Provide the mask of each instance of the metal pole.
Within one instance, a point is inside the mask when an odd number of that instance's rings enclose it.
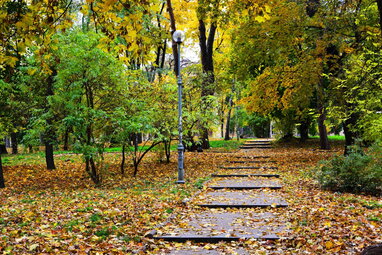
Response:
[[[184,176],[184,148],[182,140],[182,88],[183,90],[180,68],[181,67],[180,62],[180,42],[177,43],[178,55],[178,71],[177,75],[178,93],[178,129],[179,135],[178,154],[178,179],[176,183],[180,184],[184,184],[185,183]]]

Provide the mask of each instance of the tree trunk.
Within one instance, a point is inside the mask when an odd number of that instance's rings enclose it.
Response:
[[[379,16],[380,29],[381,31],[380,31],[382,35],[382,1],[382,0],[377,0],[377,4],[378,8]]]
[[[0,155],[0,188],[5,188],[5,182],[3,172],[2,161],[1,152]]]
[[[62,140],[64,140],[63,149],[64,151],[68,151],[69,149],[69,128],[66,128],[64,135],[64,139]]]
[[[0,154],[8,154],[6,147],[6,145],[4,144],[0,144]]]
[[[357,117],[353,113],[349,118],[345,120],[343,126],[345,137],[345,141],[344,156],[349,155],[350,151],[350,147],[354,145],[357,137],[357,134],[352,129],[354,125],[355,125],[357,121]]]
[[[50,170],[56,169],[54,161],[54,155],[53,150],[54,152],[53,144],[51,143],[45,143],[45,156],[47,169]]]
[[[53,147],[56,139],[55,135],[56,136],[54,128],[54,117],[49,115],[50,107],[48,102],[47,99],[45,103],[46,103],[45,110],[47,114],[48,112],[48,116],[46,120],[47,125],[45,128],[44,140],[45,148],[45,152],[46,166],[48,170],[51,170],[56,169],[54,162],[54,157],[53,155],[54,147]],[[54,69],[52,73],[47,79],[45,97],[49,97],[54,95],[53,89],[54,79],[57,73]]]
[[[302,120],[300,124],[299,130],[300,136],[300,140],[301,142],[305,142],[309,137],[309,127],[311,123],[311,122],[309,118],[305,118],[307,119]]]
[[[221,138],[224,138],[224,118],[222,118],[221,121],[221,128],[220,126],[221,132]]]
[[[121,170],[121,175],[124,176],[125,172],[125,149],[126,145],[124,143],[122,146],[122,159],[120,168]]]
[[[172,4],[171,0],[166,0],[167,4],[167,11],[169,15],[170,19],[171,35],[171,37],[176,30],[176,24],[175,17],[173,11]],[[178,53],[177,44],[172,38],[172,49],[174,60],[174,70],[175,74],[178,74]]]
[[[217,27],[215,22],[212,22],[209,30],[208,39],[206,36],[206,29],[205,22],[200,19],[199,22],[199,42],[201,54],[201,59],[203,72],[205,76],[202,83],[202,93],[201,91],[202,100],[206,100],[208,96],[214,95],[214,89],[213,85],[215,80],[214,74],[213,53],[213,47],[214,39]],[[201,133],[202,149],[208,149],[210,148],[208,131],[208,127],[201,127]],[[210,106],[205,102],[204,106],[206,111]]]
[[[18,154],[18,144],[17,137],[18,133],[11,133],[11,138],[12,150],[12,154]]]
[[[323,106],[320,106],[319,109],[319,114],[320,114],[318,118],[318,124],[320,140],[320,148],[325,150],[329,150],[330,148],[330,146],[328,138],[326,126],[324,123],[324,122],[326,119],[326,112]]]
[[[232,139],[230,137],[230,128],[231,112],[231,108],[230,106],[228,113],[226,127],[225,135],[224,140],[228,140]]]
[[[97,172],[96,166],[94,162],[93,158],[87,158],[86,161],[86,170],[89,175],[94,183],[97,185],[100,184],[100,180],[99,176]]]
[[[164,141],[165,154],[166,158],[166,163],[170,163],[171,149],[171,139],[168,140],[170,141]]]

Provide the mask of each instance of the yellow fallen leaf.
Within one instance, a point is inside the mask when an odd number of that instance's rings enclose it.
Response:
[[[325,244],[326,249],[330,249],[334,247],[334,246],[333,242],[329,241],[328,240]]]
[[[29,247],[29,251],[34,251],[36,249],[38,249],[36,248],[40,245],[36,243],[37,244],[33,244]]]

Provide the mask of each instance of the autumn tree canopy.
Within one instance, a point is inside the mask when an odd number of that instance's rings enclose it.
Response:
[[[304,141],[318,129],[322,149],[329,149],[327,133],[342,129],[346,137],[346,147],[351,146],[360,138],[366,145],[381,138],[381,86],[379,64],[381,50],[380,3],[372,1],[291,1],[279,0],[272,2],[257,0],[129,1],[73,0],[41,1],[2,0],[0,10],[0,93],[2,97],[0,112],[1,136],[10,137],[14,146],[13,153],[17,153],[18,142],[31,148],[42,143],[45,148],[47,169],[55,169],[53,151],[62,145],[66,148],[70,145],[83,153],[87,171],[95,182],[101,182],[103,149],[111,144],[134,146],[144,137],[154,144],[165,143],[167,149],[177,136],[174,88],[174,57],[176,45],[171,45],[171,33],[176,29],[184,29],[188,38],[182,47],[182,72],[185,82],[184,99],[185,111],[184,118],[187,149],[195,149],[199,143],[205,148],[209,148],[208,139],[215,132],[230,139],[257,117],[272,121],[280,137],[290,138],[297,132]],[[196,64],[187,60],[186,52],[196,52],[199,58]],[[131,155],[137,172],[140,159],[136,150]]]

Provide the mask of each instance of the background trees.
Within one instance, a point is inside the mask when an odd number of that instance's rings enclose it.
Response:
[[[166,161],[170,160],[171,140],[176,138],[176,103],[174,75],[170,70],[174,67],[169,45],[171,30],[185,29],[189,38],[184,48],[198,49],[200,64],[183,61],[184,89],[184,117],[186,148],[194,151],[199,145],[208,149],[208,135],[220,125],[222,136],[228,139],[244,125],[258,137],[269,133],[267,127],[272,120],[284,138],[291,138],[297,129],[302,141],[309,139],[309,129],[319,129],[322,149],[329,149],[327,134],[333,127],[344,126],[347,148],[360,138],[368,144],[380,138],[381,129],[380,34],[378,3],[369,0],[348,2],[290,1],[279,0],[271,3],[260,1],[220,0],[176,1],[86,1],[78,4],[68,0],[58,1],[10,1],[4,1],[0,9],[0,75],[2,100],[0,110],[2,129],[0,136],[12,137],[13,152],[17,154],[18,142],[30,147],[44,144],[47,169],[54,169],[54,151],[62,146],[68,150],[69,140],[72,149],[83,154],[87,171],[95,184],[101,181],[103,150],[111,144],[123,146],[121,172],[124,172],[125,151],[129,154],[136,175],[139,163],[147,152],[162,141],[166,152]],[[138,145],[143,136],[148,142],[146,148]]]

